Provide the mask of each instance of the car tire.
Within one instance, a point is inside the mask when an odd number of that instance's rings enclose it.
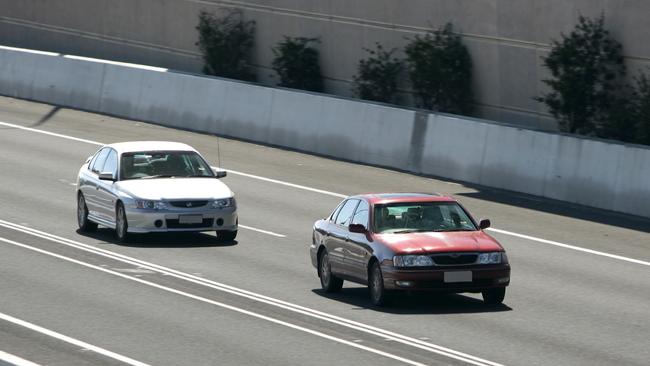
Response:
[[[120,201],[116,206],[116,225],[115,232],[118,243],[124,243],[128,242],[129,237],[128,230],[128,222],[125,210],[123,205]]]
[[[328,251],[324,250],[319,257],[318,268],[318,273],[320,280],[321,286],[324,291],[328,293],[332,293],[339,292],[342,288],[344,281],[333,274],[331,270],[331,265],[329,261],[329,256]]]
[[[369,271],[368,284],[370,295],[371,302],[376,306],[383,306],[388,304],[390,300],[391,294],[388,290],[385,289],[383,281],[383,277],[380,266],[378,262],[374,262],[371,266]]]
[[[217,239],[221,242],[230,242],[234,241],[236,237],[238,232],[237,230],[231,231],[226,230],[216,231]]]
[[[96,230],[98,226],[98,224],[88,220],[88,210],[87,206],[85,202],[85,198],[82,193],[78,193],[77,210],[77,218],[79,229],[84,232],[90,232]]]
[[[499,288],[495,288],[483,291],[482,290],[482,295],[484,303],[492,305],[497,305],[502,303],[505,297],[506,289],[504,286]]]

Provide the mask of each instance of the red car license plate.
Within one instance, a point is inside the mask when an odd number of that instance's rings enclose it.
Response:
[[[465,282],[472,282],[472,272],[470,271],[456,271],[452,272],[444,272],[444,282],[446,283]]]

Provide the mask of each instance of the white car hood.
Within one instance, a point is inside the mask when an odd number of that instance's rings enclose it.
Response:
[[[137,179],[121,181],[117,182],[118,189],[135,199],[154,200],[182,200],[218,199],[232,197],[233,193],[226,185],[219,180],[214,178],[158,178],[154,179]]]

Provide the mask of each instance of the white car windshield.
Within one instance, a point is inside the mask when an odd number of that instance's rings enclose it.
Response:
[[[212,170],[208,164],[202,159],[200,155],[192,151],[146,151],[144,152],[131,152],[122,154],[120,164],[120,180],[162,178],[191,177],[214,177]]]
[[[473,231],[477,230],[476,226],[463,209],[456,202],[409,202],[407,203],[399,203],[379,205],[375,205],[374,212],[374,231],[377,233],[389,233],[430,232],[457,231]]]

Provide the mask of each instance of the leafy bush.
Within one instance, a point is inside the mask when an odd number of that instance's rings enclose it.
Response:
[[[273,49],[275,56],[271,66],[280,78],[280,86],[311,91],[319,92],[323,91],[323,79],[320,71],[319,56],[319,52],[309,44],[321,42],[318,38],[293,37],[284,36],[284,41],[278,43]]]
[[[453,27],[451,23],[447,23],[444,27],[428,32],[423,36],[417,36],[406,46],[405,51],[407,56],[409,76],[420,107],[444,112],[460,114],[471,114],[472,104],[472,62],[470,54],[459,36],[453,33]]]
[[[579,21],[575,28],[568,36],[562,33],[560,41],[553,41],[551,53],[544,59],[544,65],[551,71],[552,79],[542,81],[551,87],[550,93],[536,99],[547,104],[551,113],[559,122],[561,131],[591,135],[596,134],[603,135],[602,129],[611,131],[607,124],[620,123],[621,119],[617,122],[608,120],[612,115],[612,109],[621,110],[620,101],[616,96],[621,90],[621,80],[625,75],[621,44],[612,38],[604,26],[604,15],[593,20],[580,16]]]
[[[358,66],[358,72],[353,79],[353,89],[356,95],[362,99],[387,103],[394,103],[396,99],[397,89],[397,79],[403,67],[401,61],[393,56],[396,49],[385,51],[379,42],[374,50],[364,49],[370,56],[360,60]]]
[[[634,119],[636,122],[634,126],[635,134],[634,142],[650,145],[650,79],[645,75],[640,75],[636,80],[634,94]]]
[[[254,39],[255,21],[244,21],[241,10],[228,10],[225,16],[219,17],[212,13],[201,11],[199,15],[199,22],[196,28],[199,33],[199,40],[196,44],[203,54],[204,64],[203,72],[206,74],[229,78],[251,81],[255,81],[255,75],[249,66],[250,54]]]
[[[594,134],[599,137],[627,142],[632,142],[636,139],[635,134],[636,132],[634,126],[637,113],[637,100],[636,91],[633,87],[626,85],[618,86],[617,93],[612,94],[607,102],[606,108],[603,108],[602,115],[598,115],[594,117],[594,123],[595,127]]]

